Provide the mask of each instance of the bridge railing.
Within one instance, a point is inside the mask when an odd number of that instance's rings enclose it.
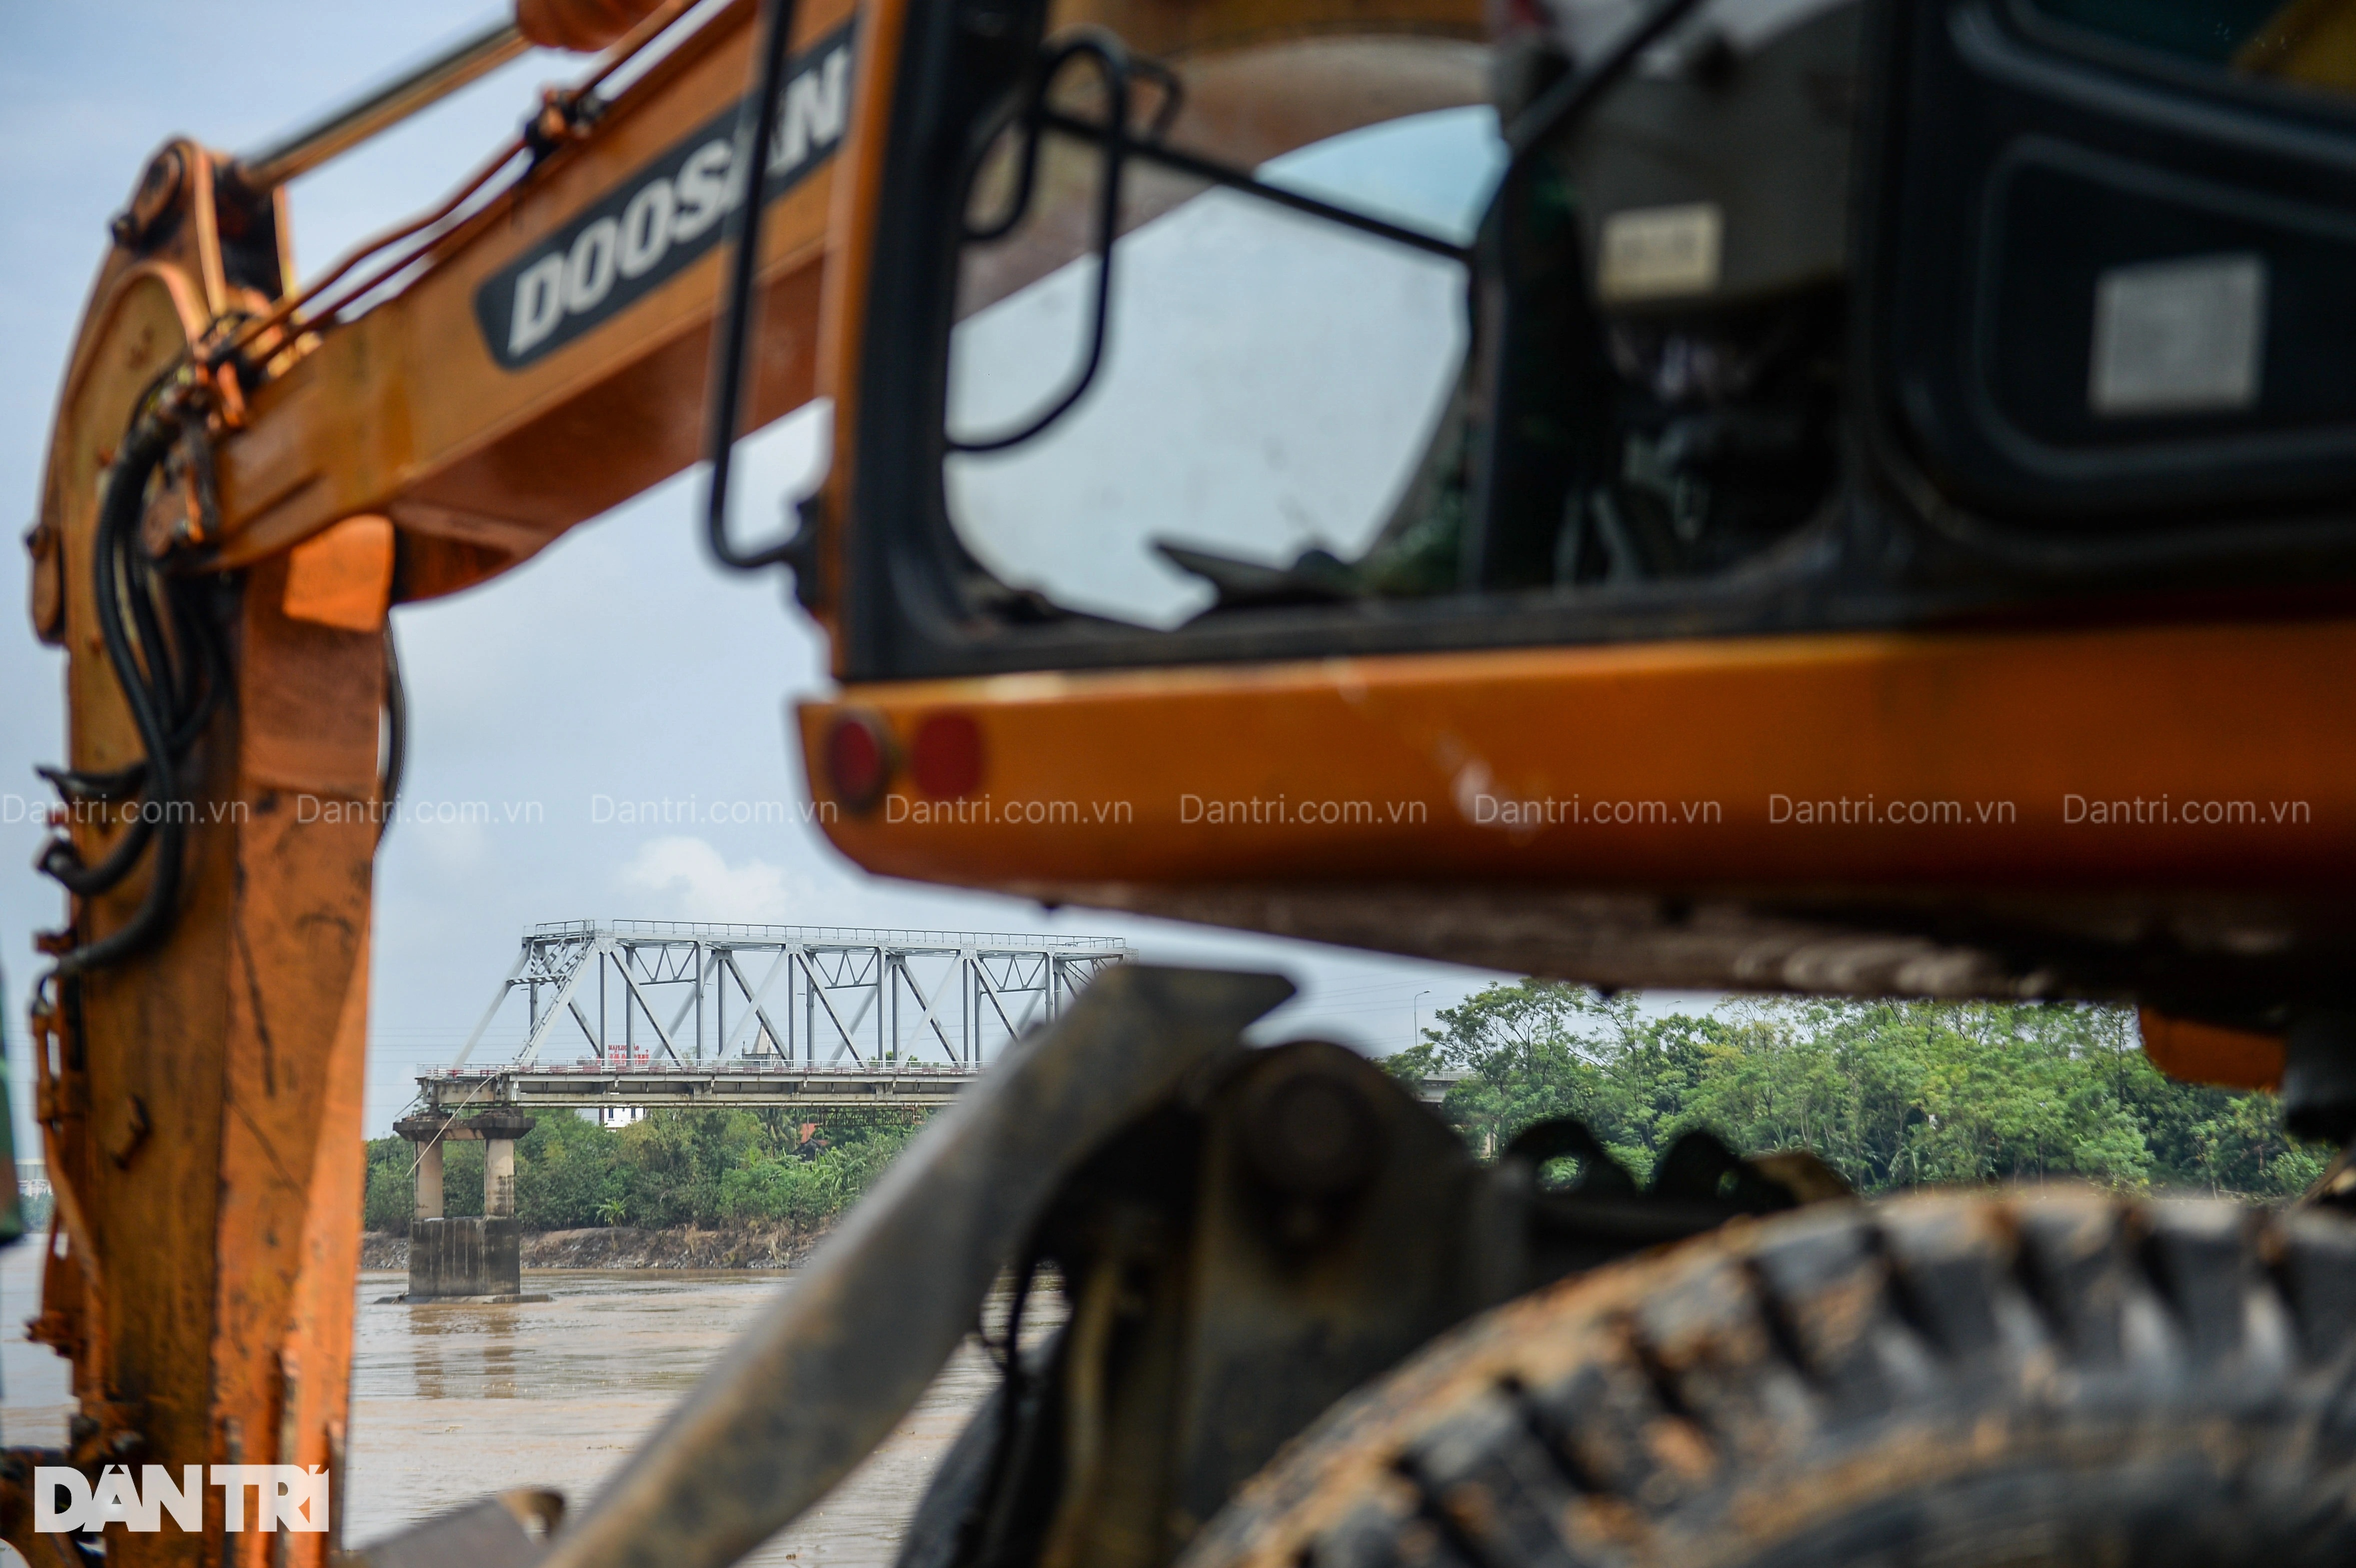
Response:
[[[601,933],[658,940],[733,941],[766,944],[798,944],[948,950],[972,947],[1033,949],[1061,956],[1114,956],[1128,953],[1128,944],[1120,938],[1050,934],[661,921],[616,919],[545,923],[533,926],[533,939],[589,939]]]
[[[430,1068],[416,1075],[422,1079],[472,1081],[507,1076],[529,1077],[636,1074],[675,1076],[874,1076],[878,1075],[973,1077],[980,1073],[986,1064],[924,1061],[900,1059],[862,1064],[850,1062],[809,1065],[773,1059],[730,1058],[712,1061],[601,1062],[594,1060],[571,1062],[502,1063]]]

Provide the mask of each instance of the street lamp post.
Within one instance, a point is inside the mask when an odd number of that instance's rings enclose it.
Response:
[[[1411,1003],[1411,1029],[1410,1048],[1420,1043],[1419,1013],[1419,1004],[1421,997],[1431,994],[1430,988],[1417,992]]]

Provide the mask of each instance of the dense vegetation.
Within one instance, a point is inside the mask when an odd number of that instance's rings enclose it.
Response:
[[[1685,1130],[1705,1126],[1741,1151],[1809,1147],[1869,1193],[1909,1185],[2072,1177],[2127,1187],[2183,1188],[2269,1199],[2297,1194],[2321,1174],[2326,1151],[2285,1137],[2272,1097],[2169,1083],[2145,1061],[2129,1011],[2083,1007],[1744,1000],[1703,1016],[1647,1014],[1633,997],[1527,981],[1491,987],[1439,1015],[1420,1044],[1387,1063],[1401,1074],[1466,1073],[1445,1106],[1477,1147],[1496,1149],[1530,1123],[1562,1115],[1580,1118],[1639,1178]],[[518,1147],[518,1214],[527,1229],[767,1222],[820,1226],[856,1200],[915,1131],[916,1116],[837,1114],[814,1125],[787,1112],[656,1111],[631,1126],[609,1129],[569,1115],[545,1115]],[[370,1143],[366,1218],[370,1230],[404,1230],[412,1209],[413,1149],[393,1137]],[[455,1217],[482,1212],[482,1145],[454,1142],[445,1151],[445,1211]]]
[[[524,1228],[538,1231],[616,1225],[655,1227],[729,1222],[784,1222],[808,1229],[824,1223],[854,1201],[912,1135],[916,1119],[904,1115],[837,1113],[816,1124],[782,1111],[657,1110],[632,1125],[610,1129],[568,1113],[543,1115],[517,1147],[517,1210]],[[365,1219],[369,1230],[405,1232],[413,1206],[413,1147],[394,1136],[369,1143]],[[444,1212],[454,1218],[482,1214],[483,1145],[452,1141],[444,1149]]]
[[[1439,1015],[1420,1043],[1387,1063],[1400,1073],[1465,1072],[1446,1105],[1479,1147],[1500,1147],[1525,1125],[1555,1115],[1578,1117],[1638,1177],[1687,1129],[1708,1127],[1740,1151],[1812,1148],[1865,1192],[1922,1184],[2076,1177],[2120,1186],[2191,1189],[2270,1199],[2297,1194],[2323,1171],[2327,1151],[2286,1138],[2273,1097],[2170,1083],[2144,1059],[2131,1010],[2091,1007],[1741,1000],[1704,1016],[1647,1016],[1633,997],[1527,981],[1491,987]]]

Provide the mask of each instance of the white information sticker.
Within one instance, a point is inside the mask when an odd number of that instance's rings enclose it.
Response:
[[[2227,254],[2124,265],[2103,272],[2096,283],[2089,396],[2095,414],[2123,417],[2237,411],[2255,405],[2261,386],[2266,310],[2267,275],[2264,260],[2255,254]]]
[[[1720,277],[1723,222],[1719,207],[1709,202],[1626,210],[1608,215],[1602,225],[1597,288],[1606,304],[1711,293]]]

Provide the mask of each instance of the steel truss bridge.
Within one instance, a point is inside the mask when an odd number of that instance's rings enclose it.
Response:
[[[1123,942],[1109,938],[627,921],[542,923],[524,936],[518,958],[453,1064],[418,1076],[420,1109],[426,1117],[469,1116],[487,1110],[584,1108],[617,1111],[659,1106],[929,1107],[946,1104],[1011,1040],[1053,1019],[1104,969],[1134,957]],[[519,991],[527,1001],[521,1032],[473,1061]],[[1453,1077],[1418,1085],[1421,1097],[1436,1104]]]
[[[527,1029],[512,1054],[511,1069],[532,1069],[558,1040],[578,1040],[598,1068],[789,1065],[869,1068],[923,1060],[974,1068],[1034,1024],[1049,1022],[1102,970],[1134,955],[1119,939],[636,921],[551,923],[536,926],[452,1068],[464,1069],[516,990],[528,997]]]

